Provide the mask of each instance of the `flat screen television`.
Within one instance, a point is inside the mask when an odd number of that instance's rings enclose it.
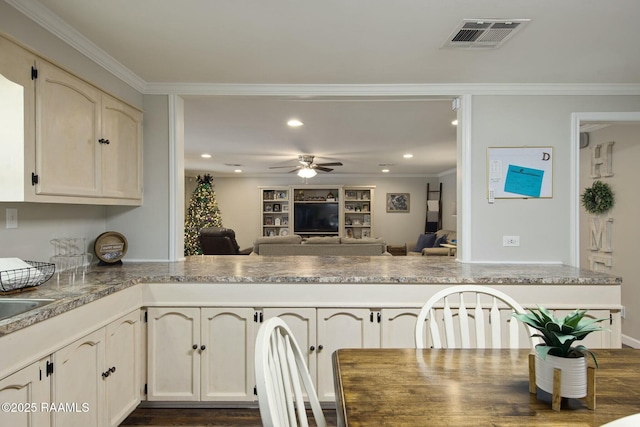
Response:
[[[339,225],[338,207],[338,203],[302,203],[296,202],[294,205],[294,233],[337,233]]]

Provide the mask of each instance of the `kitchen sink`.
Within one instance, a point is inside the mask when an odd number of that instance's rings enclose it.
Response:
[[[54,299],[29,299],[7,298],[0,298],[0,320],[8,318],[48,304],[54,301]]]

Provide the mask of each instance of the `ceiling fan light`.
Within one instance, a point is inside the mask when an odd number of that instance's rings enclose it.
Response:
[[[317,173],[314,169],[306,167],[303,168],[302,168],[298,171],[297,175],[303,178],[311,178],[317,175]]]

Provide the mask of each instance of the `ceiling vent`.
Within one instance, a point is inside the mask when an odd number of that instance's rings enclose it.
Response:
[[[463,19],[457,26],[442,46],[444,48],[481,49],[494,49],[499,47],[520,30],[531,20],[527,19]]]

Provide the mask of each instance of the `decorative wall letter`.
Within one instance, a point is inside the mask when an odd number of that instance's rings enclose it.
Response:
[[[613,176],[613,149],[614,141],[611,141],[605,144],[598,144],[593,147],[591,153],[591,177],[593,178],[608,177]]]

